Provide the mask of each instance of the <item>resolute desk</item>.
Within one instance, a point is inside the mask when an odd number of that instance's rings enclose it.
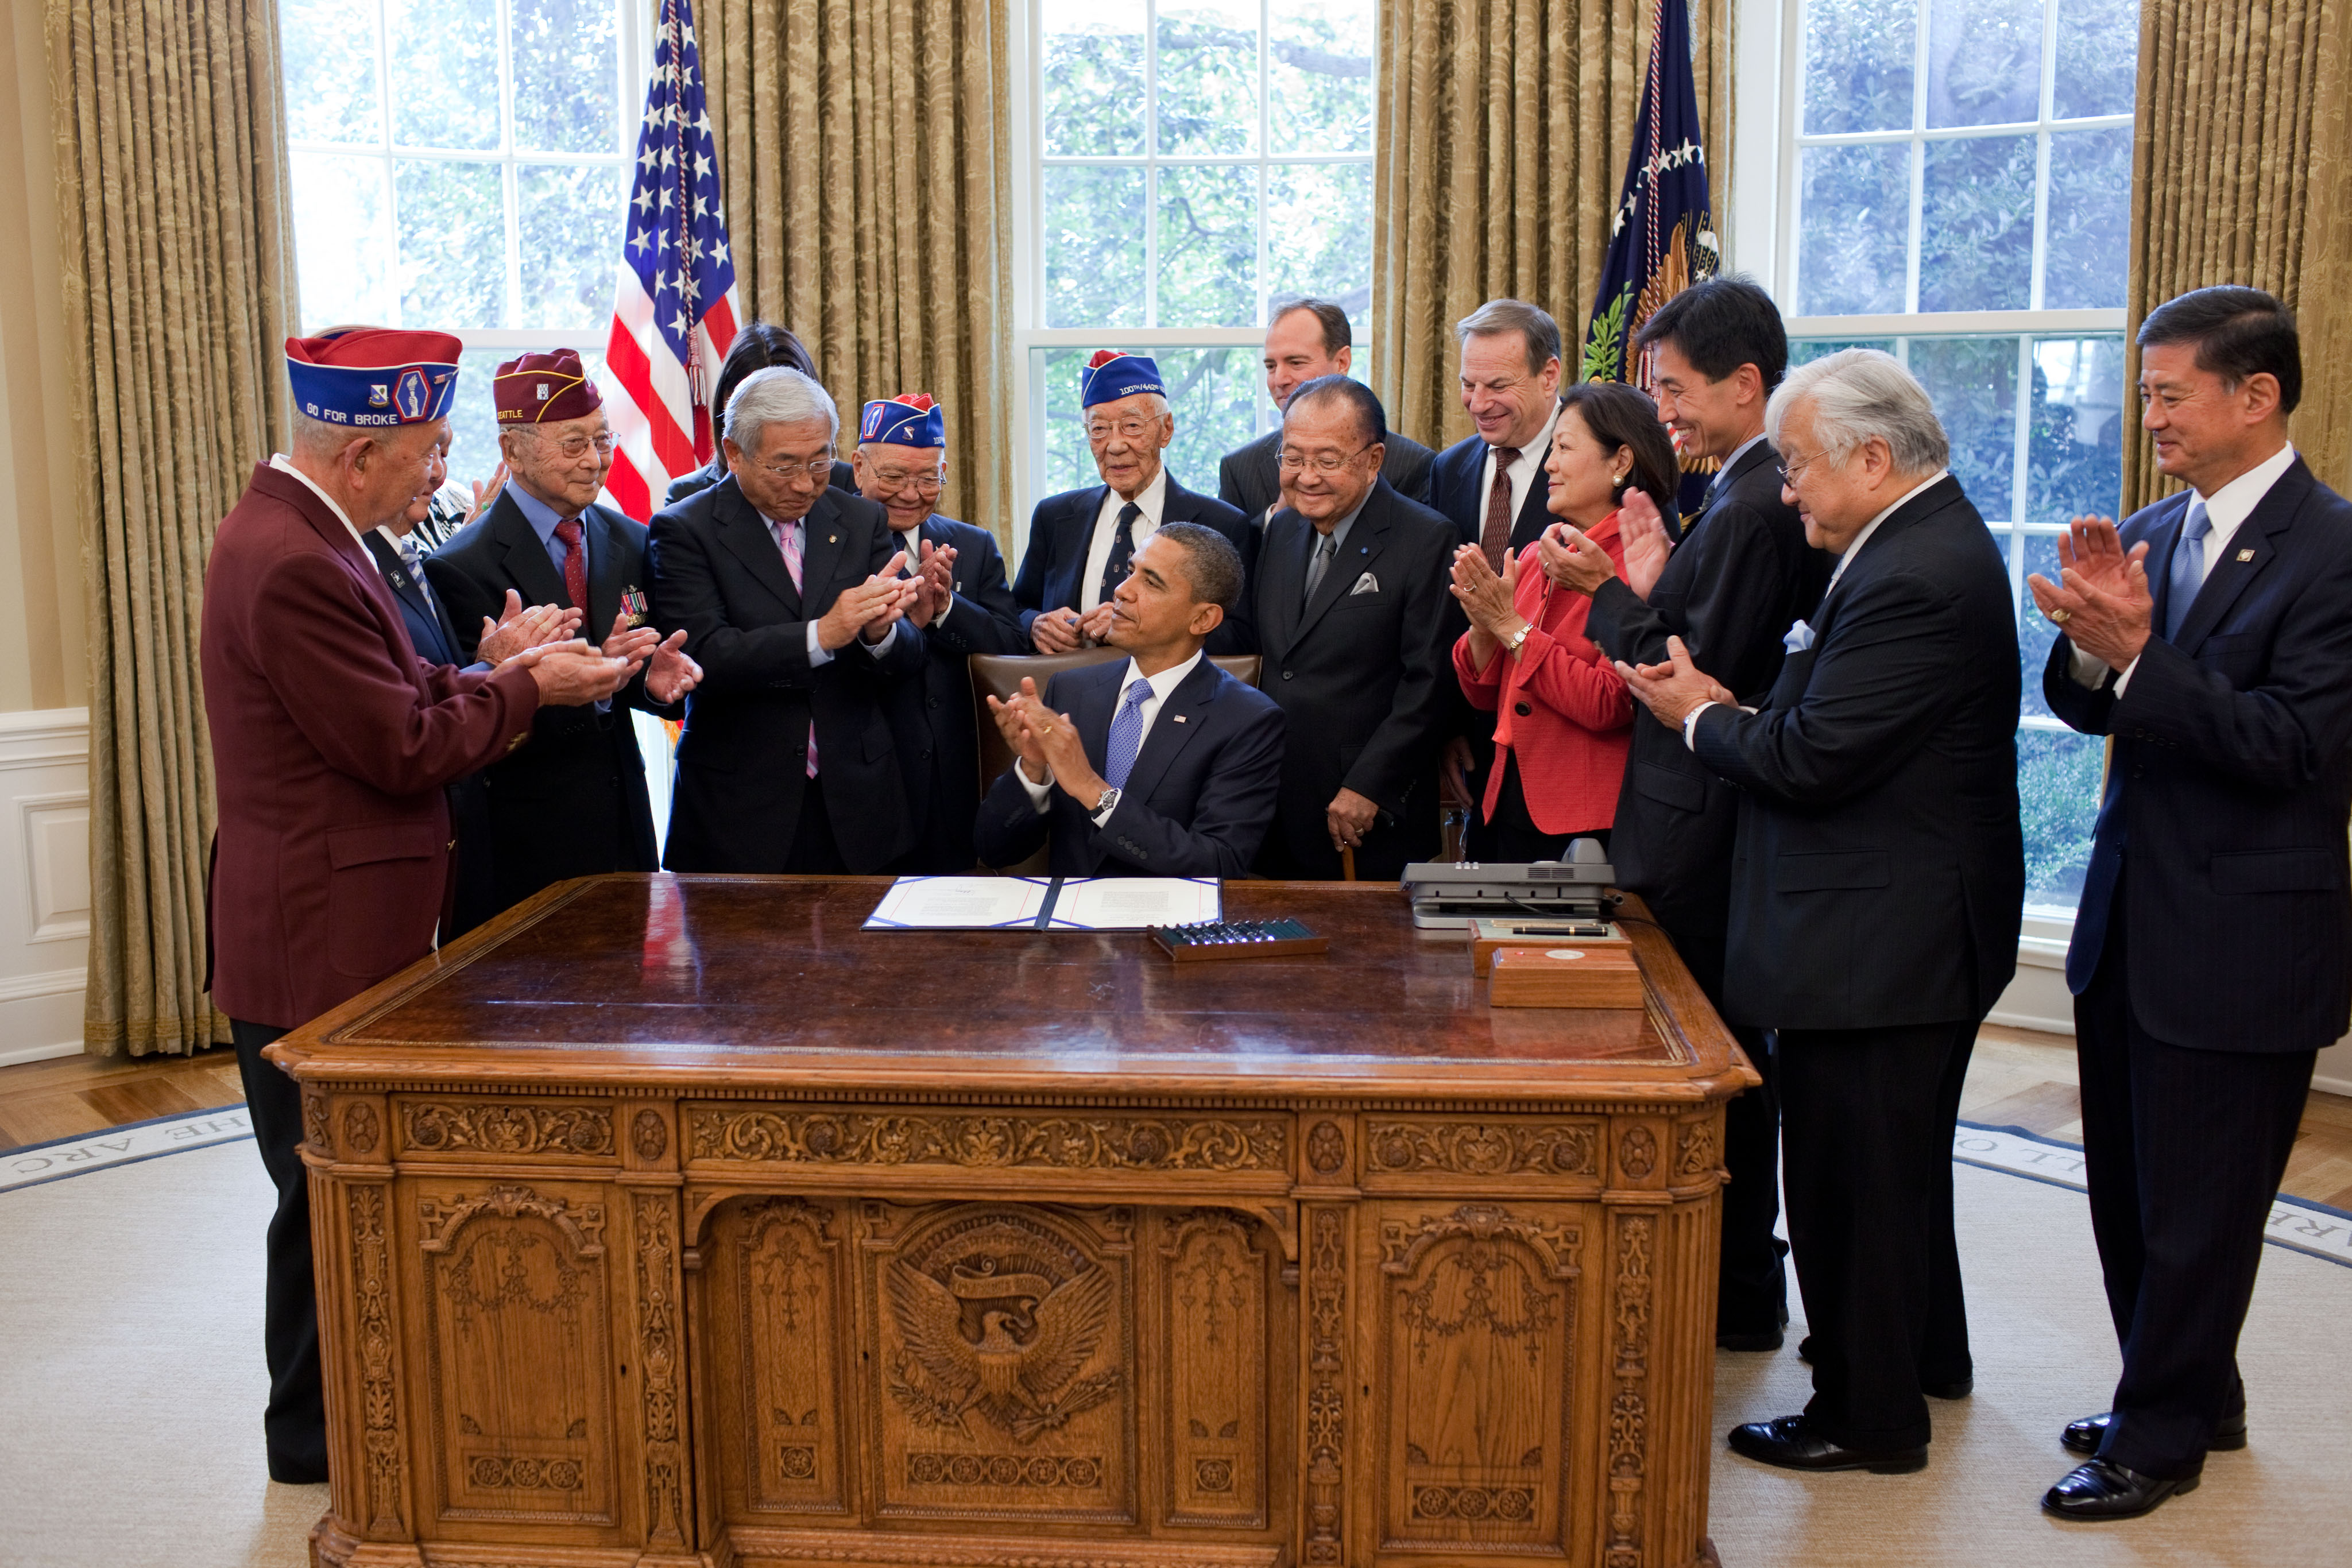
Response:
[[[320,1563],[562,1567],[824,1563],[839,1568],[1220,1568],[1387,1564],[1685,1568],[1705,1560],[1722,1103],[1755,1078],[1661,934],[1629,919],[1648,995],[1644,1011],[1489,1009],[1460,934],[1417,934],[1394,887],[1239,882],[1224,891],[1233,918],[1295,915],[1331,939],[1327,956],[1173,965],[1139,935],[861,933],[883,880],[654,876],[594,878],[555,887],[271,1049],[303,1086],[333,1484],[312,1550]]]

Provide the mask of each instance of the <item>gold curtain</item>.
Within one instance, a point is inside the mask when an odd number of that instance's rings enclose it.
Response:
[[[2347,176],[2347,55],[2352,48],[2345,0],[2276,0],[2258,7],[2237,0],[2143,0],[2134,162],[2128,319],[2133,330],[2151,309],[2189,288],[2230,282],[2270,290],[2298,312],[2305,381],[2292,428],[2295,443],[2319,477],[2340,489],[2352,480],[2352,304],[2344,298],[2347,264],[2352,260],[2351,176]],[[2125,429],[2125,508],[2135,509],[2176,487],[2154,471],[2152,445],[2135,420]],[[2128,375],[2137,383],[2139,355],[2129,350]]]
[[[286,423],[280,344],[294,310],[275,0],[215,0],[201,5],[141,4],[136,0],[47,0],[45,24],[54,96],[66,308],[73,363],[89,600],[92,915],[84,1044],[92,1053],[185,1051],[228,1038],[205,991],[204,881],[215,818],[212,773],[197,660],[204,568],[214,531]]]
[[[950,465],[940,510],[992,530],[1009,546],[1013,507],[1011,181],[1008,8],[1003,0],[705,0],[697,16],[701,57],[714,113],[737,281],[749,314],[792,329],[803,341],[843,413],[847,445],[862,400],[927,390],[941,400]]]
[[[1393,426],[1438,447],[1467,435],[1473,428],[1455,394],[1454,323],[1488,298],[1513,296],[1541,306],[1560,322],[1570,375],[1601,273],[1647,66],[1654,0],[1391,0],[1382,6],[1374,206],[1374,382]],[[1727,220],[1732,0],[1690,0],[1695,70],[1717,223]]]

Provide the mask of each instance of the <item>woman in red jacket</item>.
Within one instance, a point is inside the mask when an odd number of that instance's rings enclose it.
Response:
[[[1453,649],[1456,676],[1474,706],[1496,713],[1496,752],[1480,812],[1465,836],[1470,859],[1507,862],[1558,859],[1575,836],[1607,841],[1626,763],[1633,709],[1624,685],[1601,650],[1582,634],[1590,600],[1549,583],[1532,543],[1497,576],[1475,545],[1456,552],[1452,589],[1472,622]],[[1580,528],[1623,570],[1616,507],[1627,488],[1640,488],[1672,517],[1678,465],[1652,400],[1630,385],[1594,382],[1566,389],[1547,466],[1549,513]]]

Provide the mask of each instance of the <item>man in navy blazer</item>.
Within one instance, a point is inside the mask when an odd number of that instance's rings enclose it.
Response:
[[[1022,654],[1030,651],[994,538],[987,530],[935,513],[947,465],[943,413],[929,394],[916,392],[865,403],[854,467],[859,494],[883,507],[903,561],[901,574],[919,580],[921,593],[907,617],[924,631],[929,654],[921,681],[901,681],[891,690],[891,718],[918,835],[917,846],[894,868],[907,873],[961,873],[975,866],[972,828],[980,799],[978,735],[969,673],[970,654]]]
[[[903,619],[919,587],[898,574],[898,545],[879,506],[827,486],[839,423],[830,395],[801,371],[772,366],[746,378],[729,404],[725,442],[730,476],[655,517],[647,552],[657,619],[665,631],[686,630],[688,650],[707,674],[690,703],[680,743],[665,865],[671,872],[877,873],[915,846],[915,829],[888,712],[895,684],[922,681],[928,654],[923,632]]]
[[[2314,476],[2288,444],[2287,422],[2302,389],[2294,318],[2271,296],[2248,287],[2196,289],[2150,312],[2140,329],[2140,392],[2160,471],[2190,486],[2126,520],[2076,519],[2060,548],[2063,583],[2029,579],[2037,605],[2060,629],[2042,682],[2052,712],[2080,732],[2111,737],[2113,751],[2066,969],[2075,1002],[2084,1144],[2093,1220],[2124,1365],[2111,1411],[2070,1425],[2065,1446],[2094,1457],[2051,1489],[2043,1506],[2065,1518],[2129,1518],[2197,1485],[2206,1452],[2246,1445],[2246,1398],[2233,1361],[2272,1204],[2298,1129],[2317,1050],[2341,1037],[2352,1014],[2352,891],[2347,891],[2347,814],[2352,813],[2352,507]]]
[[[1334,301],[1300,298],[1275,304],[1262,350],[1267,389],[1277,412],[1285,410],[1297,389],[1322,376],[1349,374],[1352,360],[1352,328],[1343,308]],[[1283,434],[1278,427],[1223,455],[1219,468],[1219,498],[1240,510],[1256,529],[1283,506],[1279,456]],[[1434,455],[1417,442],[1391,430],[1380,471],[1392,487],[1412,500],[1427,503],[1431,466]]]
[[[1768,428],[1810,540],[1840,559],[1819,609],[1787,632],[1789,653],[1771,691],[1756,710],[1693,665],[1679,636],[1668,640],[1669,667],[1622,665],[1635,695],[1719,778],[1740,789],[1722,1009],[1729,1019],[1777,1030],[1788,1230],[1812,1341],[1814,1396],[1801,1415],[1740,1425],[1729,1436],[1735,1452],[1784,1469],[1902,1471],[1925,1466],[1931,1425],[1923,1396],[1965,1396],[1973,1372],[1957,1365],[1945,1386],[1924,1388],[1919,1358],[1937,1311],[1961,1311],[1945,1190],[1958,1097],[1951,1069],[2013,975],[2024,885],[2013,737],[2019,711],[2016,630],[2005,559],[1948,469],[1948,443],[1923,389],[1887,354],[1851,349],[1793,371],[1768,404]]]
[[[1134,555],[1130,575],[1115,594],[1108,641],[1130,658],[1064,672],[1053,678],[1042,698],[1028,679],[1010,703],[991,698],[991,708],[1017,761],[995,781],[983,801],[974,832],[981,858],[992,865],[1017,864],[1050,838],[1050,867],[1055,875],[1239,876],[1245,873],[1273,818],[1284,753],[1285,716],[1265,695],[1224,674],[1205,653],[1203,644],[1244,591],[1240,555],[1220,531],[1173,522],[1156,531]]]
[[[1194,522],[1224,535],[1241,555],[1245,576],[1255,569],[1256,534],[1238,508],[1184,488],[1164,467],[1164,453],[1177,428],[1155,361],[1145,356],[1105,350],[1082,371],[1081,402],[1087,437],[1103,484],[1045,497],[1034,508],[1029,540],[1013,587],[1024,632],[1038,653],[1058,653],[1107,643],[1116,591],[1126,578],[1134,553],[1157,528],[1170,522]],[[1244,654],[1257,652],[1245,594],[1207,642],[1211,654]]]

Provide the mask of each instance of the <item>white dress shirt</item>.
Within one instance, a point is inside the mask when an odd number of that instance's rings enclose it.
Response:
[[[1509,467],[1510,515],[1514,528],[1531,486],[1537,482],[1549,457],[1559,413],[1556,402],[1551,414],[1538,435],[1529,444],[1519,449],[1519,455]],[[1484,456],[1477,497],[1477,515],[1482,531],[1492,490],[1496,453],[1491,444]]]
[[[803,569],[803,591],[805,595],[805,549],[806,530],[804,518],[782,521],[762,515],[762,518],[782,556],[786,529],[798,532]],[[827,664],[836,656],[835,651],[823,647],[819,632],[820,616],[811,616],[806,622],[806,643],[809,663],[813,669]],[[898,625],[895,622],[878,643],[866,643],[861,633],[852,641],[877,658],[885,654],[894,643]]]
[[[1139,758],[1162,705],[1190,674],[1205,654],[1198,649],[1192,657],[1147,679],[1151,688],[1139,708],[1142,727],[1136,741]],[[1054,781],[1049,770],[1045,783],[1031,782],[1022,764],[1016,759],[1013,771],[1034,807],[1042,815],[1050,809],[1050,790]],[[1114,718],[1129,687],[1141,674],[1133,659],[1129,659],[1118,684],[1118,698],[1113,709]],[[1098,827],[1105,824],[1116,805],[1093,812],[1092,819]]]
[[[1943,469],[1906,492],[1895,501],[1877,514],[1859,531],[1841,556],[1822,596],[1823,603],[1834,590],[1845,570],[1857,557],[1879,527],[1895,511],[1948,476],[1948,469]],[[1706,708],[1717,705],[1711,701],[1703,703],[1687,714],[1683,723],[1683,734],[1687,747],[1695,750],[1695,727],[1697,718]],[[1742,711],[1755,711],[1743,705]]]
[[[1100,584],[1116,539],[1118,515],[1128,503],[1108,486],[1097,514],[1080,584],[1078,611],[1082,615],[1098,607],[1104,601]],[[1133,500],[1141,513],[1131,525],[1132,545],[1139,551],[1163,519],[1168,478],[1164,466]]]
[[[286,454],[273,454],[268,466],[294,476],[317,495],[346,529],[363,555],[373,564],[373,559],[366,550],[362,535],[341,507],[312,479],[293,465]]]
[[[2211,572],[2244,520],[2295,461],[2297,454],[2290,443],[2209,497],[2191,491],[2190,506],[2204,505],[2210,528],[2203,541],[2203,557],[2199,577],[2200,584]],[[2077,684],[2097,690],[2112,672],[2106,664],[2075,648],[2070,651],[2069,674]],[[2158,560],[2152,549],[2145,564],[2151,584],[2169,570],[2169,559]],[[2121,695],[2137,663],[2137,659],[2115,678],[2115,694]]]

